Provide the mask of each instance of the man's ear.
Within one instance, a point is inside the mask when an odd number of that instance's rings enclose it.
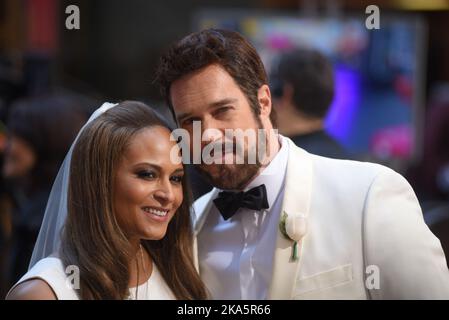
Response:
[[[258,93],[258,100],[260,108],[260,116],[263,117],[269,118],[271,112],[272,106],[271,93],[269,88],[268,85],[264,84],[259,88]]]

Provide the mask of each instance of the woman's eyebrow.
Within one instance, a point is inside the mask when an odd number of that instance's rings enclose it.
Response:
[[[164,171],[164,169],[160,166],[156,164],[154,164],[147,162],[141,162],[136,164],[135,163],[134,167],[138,167],[143,165],[147,166],[151,166],[152,167],[158,171]],[[182,168],[178,168],[173,171],[173,173],[184,173],[184,169]]]
[[[160,171],[162,169],[161,166],[147,162],[141,162],[139,163],[138,163],[132,166],[135,166],[133,167],[144,166],[150,166]]]

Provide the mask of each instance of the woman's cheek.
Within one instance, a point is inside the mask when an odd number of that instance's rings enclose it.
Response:
[[[131,190],[130,190],[134,199],[139,202],[145,202],[145,201],[151,193],[153,189],[152,187],[152,183],[147,181],[137,180],[139,181],[134,181],[133,185],[131,186]]]
[[[181,205],[183,200],[183,191],[181,186],[178,191],[177,189],[177,197],[176,206],[177,210]]]

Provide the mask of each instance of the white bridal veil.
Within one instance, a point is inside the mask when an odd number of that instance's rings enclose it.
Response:
[[[64,160],[53,185],[47,204],[43,220],[37,240],[34,248],[29,267],[30,268],[40,260],[56,252],[59,248],[61,239],[59,237],[67,215],[67,197],[71,158],[73,149],[81,133],[89,123],[105,112],[117,104],[105,103],[93,113],[85,125],[82,127],[77,136]]]

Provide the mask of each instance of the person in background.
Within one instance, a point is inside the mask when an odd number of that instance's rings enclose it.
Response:
[[[350,154],[332,137],[325,131],[324,121],[334,97],[334,74],[331,62],[316,50],[308,49],[297,49],[283,54],[280,58],[277,72],[273,73],[272,79],[274,103],[277,112],[279,133],[291,138],[295,144],[309,152],[318,155],[332,158],[345,159],[351,158]]]
[[[54,179],[67,151],[86,118],[85,114],[77,100],[65,95],[50,94],[42,97],[27,98],[18,101],[11,106],[7,121],[7,140],[2,169],[8,191],[13,199],[12,230],[9,253],[6,263],[7,281],[9,286],[16,282],[22,274],[26,272],[43,217],[48,196]]]

